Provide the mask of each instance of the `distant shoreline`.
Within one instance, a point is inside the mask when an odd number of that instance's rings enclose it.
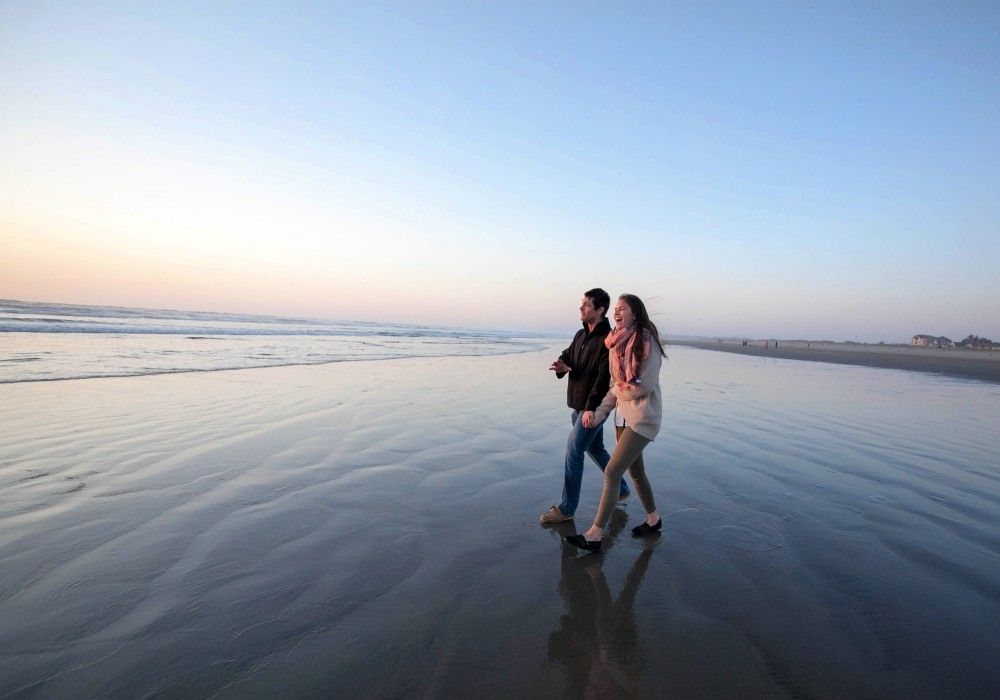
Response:
[[[926,348],[903,345],[887,345],[801,341],[776,341],[752,340],[744,347],[741,340],[695,339],[670,339],[669,344],[755,356],[857,365],[938,373],[953,376],[1000,382],[1000,351]]]

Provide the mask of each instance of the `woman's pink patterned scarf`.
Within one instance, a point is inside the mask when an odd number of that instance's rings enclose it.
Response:
[[[611,360],[610,367],[613,380],[617,382],[634,384],[639,383],[640,361],[635,358],[634,347],[636,342],[643,342],[641,359],[648,357],[650,350],[650,332],[644,329],[641,335],[641,341],[635,323],[622,327],[617,327],[607,335],[604,342],[610,353]]]

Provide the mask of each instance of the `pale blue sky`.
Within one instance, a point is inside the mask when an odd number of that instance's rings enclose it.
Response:
[[[1,3],[0,11],[0,233],[11,252],[0,285],[2,297],[554,330],[571,329],[579,293],[592,285],[648,297],[668,333],[901,340],[916,332],[1000,336],[1000,300],[995,281],[1000,253],[1000,6],[996,3],[453,3],[343,4],[217,3]]]

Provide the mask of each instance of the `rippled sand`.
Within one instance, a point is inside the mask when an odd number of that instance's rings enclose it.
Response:
[[[0,386],[0,696],[75,697],[204,696],[424,696],[541,695],[997,697],[1000,693],[1000,488],[997,385],[868,368],[755,358],[674,347],[664,370],[665,428],[645,459],[665,522],[663,537],[642,543],[627,535],[642,516],[637,502],[619,510],[612,522],[612,547],[603,555],[578,555],[560,542],[575,524],[542,529],[536,516],[560,496],[563,442],[569,425],[563,386],[544,371],[554,351],[497,357],[421,359]],[[577,527],[584,529],[599,497],[598,471],[588,465]]]

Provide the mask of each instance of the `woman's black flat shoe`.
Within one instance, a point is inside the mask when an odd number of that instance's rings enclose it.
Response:
[[[582,535],[577,534],[577,535],[566,536],[566,541],[586,551],[597,552],[601,550],[602,542],[601,540],[595,541],[589,541]]]
[[[645,522],[633,528],[632,531],[633,535],[641,537],[661,530],[662,526],[662,518],[657,521],[655,525],[651,526]]]

